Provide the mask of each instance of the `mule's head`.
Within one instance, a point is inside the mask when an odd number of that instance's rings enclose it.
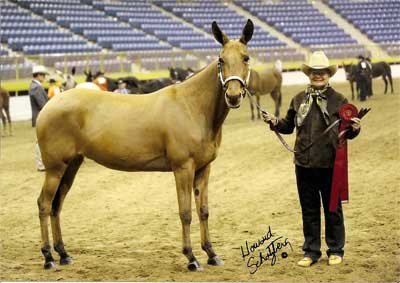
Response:
[[[247,44],[250,40],[253,34],[254,26],[251,20],[248,20],[242,32],[241,38],[237,40],[230,40],[226,34],[222,32],[215,21],[212,24],[212,29],[215,39],[222,44],[222,49],[219,56],[218,69],[218,76],[225,91],[225,100],[229,108],[236,108],[240,107],[241,102],[245,95],[250,74],[249,57],[247,49]]]

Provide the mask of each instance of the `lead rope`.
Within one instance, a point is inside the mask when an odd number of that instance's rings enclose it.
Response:
[[[322,133],[314,140],[304,148],[301,150],[297,151],[291,148],[281,135],[275,128],[271,121],[269,123],[272,129],[284,147],[289,151],[293,153],[301,153],[309,149],[310,148],[319,140],[324,136],[334,127],[340,122],[340,118],[339,120],[334,121],[330,126],[325,129],[323,133]],[[261,107],[256,101],[254,104],[255,104],[258,110],[264,113],[269,113]],[[252,104],[253,102],[254,102],[251,94],[246,88],[246,92],[250,99]]]

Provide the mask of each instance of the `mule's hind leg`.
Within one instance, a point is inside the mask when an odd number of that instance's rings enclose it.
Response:
[[[279,90],[276,89],[271,92],[271,96],[274,101],[275,105],[275,111],[274,115],[277,117],[279,117],[280,113],[281,99],[281,95],[280,90]]]
[[[255,117],[254,112],[254,105],[253,96],[251,95],[249,95],[249,101],[251,113],[251,120],[254,120]]]
[[[48,220],[52,207],[52,203],[57,191],[64,170],[62,168],[57,170],[47,170],[44,183],[42,189],[41,193],[37,201],[39,210],[39,214],[41,230],[42,246],[41,250],[45,258],[45,262],[44,267],[46,269],[54,268],[55,264],[54,259],[51,253],[51,249],[49,241],[48,224]]]
[[[9,108],[9,106],[7,106],[5,110],[8,122],[8,131],[10,136],[12,136],[13,135],[12,126],[11,118]]]
[[[209,214],[208,205],[208,183],[210,172],[210,163],[208,165],[196,171],[195,176],[193,189],[194,193],[197,211],[200,223],[201,242],[201,246],[203,250],[207,253],[208,257],[208,264],[213,265],[223,265],[223,261],[219,258],[213,250],[209,234],[208,221]]]
[[[5,136],[6,136],[6,128],[7,124],[6,122],[6,118],[3,112],[3,109],[0,108],[0,115],[2,122],[2,134],[0,135]]]
[[[6,120],[8,123],[8,133],[11,137],[13,135],[12,130],[11,118],[10,114],[9,105],[9,100],[8,100],[3,107],[4,107],[5,116],[3,121],[4,125],[4,134],[6,131],[5,132],[6,124]]]
[[[59,254],[60,258],[60,264],[63,265],[72,264],[72,259],[65,250],[64,245],[62,238],[61,226],[60,221],[60,215],[63,203],[66,196],[72,185],[75,176],[81,165],[83,161],[83,156],[79,155],[72,159],[69,163],[67,168],[62,178],[56,194],[52,203],[51,220],[52,230],[53,234],[54,250]]]

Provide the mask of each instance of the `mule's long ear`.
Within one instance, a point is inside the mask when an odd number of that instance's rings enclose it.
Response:
[[[254,29],[254,25],[252,21],[249,18],[242,32],[241,39],[240,37],[240,42],[246,44],[251,40],[253,33]]]
[[[217,21],[213,21],[212,26],[212,31],[214,36],[217,41],[223,45],[227,43],[229,40],[229,39],[226,34],[221,31],[216,22]]]
[[[75,66],[73,66],[71,72],[72,75],[75,75],[76,70]]]

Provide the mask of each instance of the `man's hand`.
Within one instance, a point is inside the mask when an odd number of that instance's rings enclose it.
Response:
[[[356,117],[355,117],[350,120],[352,121],[351,126],[353,131],[357,131],[360,130],[361,126],[361,119]]]
[[[278,120],[274,115],[269,113],[265,111],[262,111],[262,114],[264,122],[269,123],[270,123],[274,126],[278,124]]]

